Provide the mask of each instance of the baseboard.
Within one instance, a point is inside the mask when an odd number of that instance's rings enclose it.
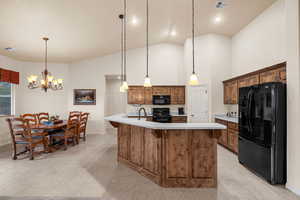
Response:
[[[286,186],[287,189],[299,196],[300,196],[300,190],[295,188],[289,187],[291,186]]]

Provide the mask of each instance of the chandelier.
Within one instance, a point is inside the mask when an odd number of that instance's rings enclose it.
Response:
[[[31,75],[27,78],[28,80],[28,87],[29,89],[33,89],[40,88],[46,92],[47,92],[48,89],[55,90],[62,90],[63,88],[63,79],[54,79],[54,78],[48,70],[47,67],[47,58],[48,54],[47,49],[47,43],[49,39],[49,38],[44,37],[43,39],[45,42],[45,69],[42,73],[41,79],[40,81],[36,80],[38,79],[38,76],[36,75]]]

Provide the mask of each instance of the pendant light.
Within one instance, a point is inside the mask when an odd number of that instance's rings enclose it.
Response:
[[[121,21],[121,79],[120,92],[124,93],[125,91],[124,86],[123,88],[124,72],[123,73],[124,65],[124,15],[122,14],[120,14],[119,17]]]
[[[192,57],[193,61],[193,69],[191,77],[190,75],[189,85],[194,86],[199,85],[199,82],[197,74],[195,72],[195,2],[196,1],[192,0],[192,44],[193,54],[192,52],[193,59]]]
[[[28,87],[29,89],[33,89],[40,88],[46,92],[50,89],[55,91],[58,90],[62,90],[63,88],[63,79],[55,79],[48,70],[48,42],[49,38],[45,37],[41,39],[43,39],[45,43],[45,68],[42,74],[40,81],[38,81],[38,76],[36,75],[32,75],[27,78],[28,80]]]
[[[124,20],[123,18],[124,24],[124,29],[123,27],[124,31],[124,73],[123,82],[122,86],[124,90],[128,90],[128,86],[126,73],[127,57],[127,47],[126,42],[127,44],[126,38],[126,34],[127,18],[127,0],[124,0]]]
[[[146,55],[147,53],[146,58],[147,56],[146,61],[146,74],[144,82],[144,87],[152,87],[151,82],[149,75],[149,5],[148,0],[146,0],[147,5],[146,6],[146,13],[147,17],[146,28]]]

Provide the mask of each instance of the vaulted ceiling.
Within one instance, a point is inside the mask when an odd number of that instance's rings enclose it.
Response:
[[[117,16],[122,12],[123,0],[0,0],[0,54],[9,56],[20,60],[29,61],[39,61],[43,60],[44,52],[44,44],[41,38],[47,35],[50,39],[49,44],[49,60],[53,62],[70,62],[104,55],[120,51],[120,21]],[[208,33],[214,33],[232,36],[277,0],[224,0],[227,6],[221,9],[216,8],[216,0],[196,0],[196,29],[197,35]],[[153,44],[164,42],[183,44],[186,38],[191,37],[191,0],[149,0],[150,6],[150,43]],[[145,46],[145,4],[146,0],[128,0],[128,48],[136,48]],[[7,47],[11,47],[15,50],[11,52],[3,50]],[[214,20],[218,15],[221,20],[218,24]],[[169,34],[173,31],[176,31],[176,35]],[[137,23],[132,23],[135,18]]]

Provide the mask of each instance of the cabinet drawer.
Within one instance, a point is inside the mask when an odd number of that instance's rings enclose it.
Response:
[[[232,130],[238,131],[238,124],[237,123],[229,122],[228,123],[228,128],[230,129],[234,129]]]
[[[187,117],[185,116],[174,116],[176,117],[172,117],[172,123],[186,123],[187,121]]]
[[[227,126],[227,121],[222,120],[218,119],[215,118],[215,122],[218,123],[222,124],[226,126]]]

